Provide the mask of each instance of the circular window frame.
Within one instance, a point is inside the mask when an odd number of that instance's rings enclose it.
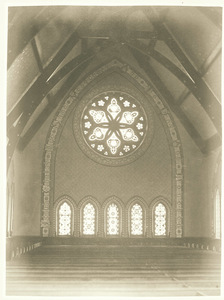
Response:
[[[131,90],[131,94],[124,89],[120,90],[113,90],[107,89],[106,91],[102,91],[97,93],[92,93],[84,95],[77,105],[74,113],[73,120],[73,130],[76,141],[79,147],[85,155],[94,161],[100,164],[108,166],[120,166],[129,164],[133,162],[143,155],[150,145],[153,138],[154,128],[154,123],[152,110],[149,106],[147,98],[139,92]],[[138,146],[136,150],[131,152],[131,153],[121,157],[106,157],[106,156],[96,152],[91,147],[86,141],[83,134],[82,121],[83,116],[86,109],[94,100],[98,96],[102,98],[102,94],[106,96],[109,94],[119,95],[121,97],[126,96],[133,99],[140,107],[143,113],[146,118],[146,128],[144,137]]]

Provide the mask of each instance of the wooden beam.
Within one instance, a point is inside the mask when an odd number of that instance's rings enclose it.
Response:
[[[31,140],[35,135],[52,112],[52,111],[59,103],[64,97],[68,91],[76,81],[81,73],[82,73],[87,66],[89,62],[87,59],[80,67],[73,72],[71,74],[69,77],[57,93],[53,96],[52,96],[50,101],[48,104],[35,121],[31,126],[24,136],[20,138],[18,144],[18,148],[20,151],[24,150]]]
[[[147,57],[150,58],[152,57],[154,59],[164,67],[167,69],[185,85],[192,93],[196,93],[196,88],[195,84],[191,78],[179,68],[171,61],[166,57],[157,51],[152,49],[150,50],[152,51],[147,51],[148,47],[141,47],[140,43],[135,41],[134,43],[127,43],[128,46],[137,50]]]
[[[204,76],[209,69],[217,58],[220,56],[221,58],[222,49],[222,45],[221,40],[216,47],[211,53],[200,68],[199,71],[202,77],[204,77]],[[181,105],[189,95],[190,93],[190,91],[186,89],[183,92],[180,96],[178,100],[179,105]]]
[[[181,109],[176,103],[171,94],[154,70],[147,59],[138,52],[137,50],[131,49],[132,52],[138,62],[140,66],[146,73],[149,77],[155,87],[162,96],[164,98],[171,109],[183,125],[196,144],[202,152],[204,152],[205,146],[204,140],[202,139],[200,135],[194,127]]]
[[[51,6],[43,7],[45,6],[26,7],[9,7],[8,11],[10,16],[11,12],[14,14],[14,18],[11,19],[9,18],[8,41],[8,56],[7,63],[9,68],[13,62],[26,46],[43,27],[55,17],[62,12],[63,7],[59,6]]]
[[[130,31],[128,34],[128,36],[132,39],[137,39],[137,40],[139,39],[156,40],[158,39],[158,35],[156,31]]]
[[[124,33],[123,31],[120,39],[122,40],[126,40],[128,38],[127,37],[131,39],[138,40],[144,39],[149,40],[157,40],[158,36],[157,32],[155,31],[128,31],[128,30]],[[79,35],[81,39],[113,39],[114,37],[113,31],[103,30],[96,31],[92,31],[88,29],[87,31],[83,30],[79,32]],[[116,37],[118,34],[117,32]]]
[[[81,53],[85,53],[87,51],[88,47],[88,39],[81,39]]]
[[[55,71],[58,66],[64,59],[67,55],[78,42],[79,40],[78,33],[74,32],[67,41],[58,52],[46,68],[44,68],[43,72],[37,79],[31,87],[20,100],[18,103],[8,115],[7,120],[8,127],[9,129],[18,117],[23,111],[32,111],[38,106],[39,102],[46,94],[46,90],[48,90],[46,82],[50,75]]]
[[[43,67],[39,53],[35,37],[31,40],[31,44],[35,58],[40,72],[43,73],[44,70]]]
[[[201,74],[197,71],[183,51],[178,43],[175,39],[170,32],[168,28],[165,24],[161,24],[159,23],[154,23],[159,33],[160,37],[167,45],[178,59],[181,63],[190,76],[194,81],[196,85],[197,93],[197,99],[202,106],[208,114],[212,121],[213,121],[214,125],[219,133],[221,134],[222,123],[221,114],[222,109],[220,103],[216,97],[212,92],[204,81]]]
[[[9,141],[7,149],[8,161],[8,166],[9,166],[12,156],[17,145],[19,141],[21,133],[29,119],[32,112],[24,111],[20,119],[14,128],[14,126],[13,126],[9,128],[8,135]],[[72,64],[74,70],[69,77],[67,84],[69,84],[72,80],[73,78],[73,83],[74,85],[74,80],[79,76],[82,71],[82,66],[83,66],[87,65],[92,58],[93,57],[88,55],[90,54],[84,54],[86,55],[81,55],[75,59],[74,58],[73,66]],[[62,78],[61,76],[61,72],[60,71],[58,76],[54,75],[54,76],[51,80],[51,84],[48,84],[48,87],[50,91],[54,85],[55,86]],[[45,93],[41,95],[38,104],[45,97]],[[69,69],[70,73],[71,69]],[[28,133],[31,134],[31,132]]]
[[[205,141],[205,143],[204,147],[203,152],[208,154],[209,153],[214,150],[217,149],[217,148],[222,146],[222,140],[219,134],[216,134],[209,139]]]

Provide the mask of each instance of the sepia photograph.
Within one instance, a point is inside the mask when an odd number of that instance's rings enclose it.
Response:
[[[223,295],[222,272],[222,115],[222,21],[223,8],[220,2],[207,5],[186,5],[183,1],[175,5],[168,2],[163,5],[130,3],[124,5],[104,4],[56,3],[21,2],[4,5],[6,25],[4,32],[6,44],[4,65],[6,69],[6,90],[4,100],[6,107],[5,157],[6,171],[5,195],[3,212],[4,232],[3,299],[25,298],[70,297],[106,298],[159,299],[203,296],[221,299]]]

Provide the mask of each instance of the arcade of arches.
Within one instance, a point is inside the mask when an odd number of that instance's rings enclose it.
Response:
[[[78,210],[76,214],[72,202],[66,199],[62,199],[57,206],[56,213],[56,236],[64,236],[68,235],[79,236],[104,236],[108,237],[113,236],[126,236],[125,233],[132,237],[139,236],[141,237],[148,236],[146,229],[148,227],[146,221],[150,218],[146,217],[145,205],[143,206],[139,202],[138,199],[132,200],[132,204],[127,209],[127,218],[126,223],[121,219],[123,214],[122,211],[122,206],[119,199],[112,197],[107,205],[103,204],[105,211],[98,211],[98,206],[94,205],[95,200],[91,199],[91,197],[87,197],[86,201],[82,204],[82,209]],[[154,210],[146,213],[152,216],[151,222],[152,234],[154,236],[164,237],[169,236],[168,217],[168,212],[166,207],[161,200],[158,199],[156,204],[154,205],[153,209]],[[74,222],[79,218],[81,221],[77,233],[74,232]],[[96,217],[96,216],[103,222],[100,224]],[[100,228],[106,229],[100,232]]]
[[[143,278],[154,272],[159,284],[169,291],[167,295],[219,295],[220,279],[218,274],[221,239],[221,165],[220,92],[221,82],[219,74],[221,29],[214,14],[220,11],[196,8],[175,9],[149,8],[116,8],[70,7],[43,7],[39,8],[9,8],[8,99],[8,136],[7,221],[6,225],[9,295],[45,295],[43,291],[55,296],[52,286],[37,290],[43,282],[38,272],[43,272],[48,279],[52,277],[48,269],[43,269],[46,263],[65,272],[64,280],[69,287],[65,295],[85,295],[84,288],[76,287],[83,276],[104,280],[114,271],[115,276],[127,268],[128,276],[121,279],[125,291],[126,286],[124,280],[144,285]],[[194,276],[198,276],[190,286],[185,281],[185,293],[178,284],[183,279],[173,280],[181,270],[186,281],[189,272],[189,282]],[[14,48],[11,41],[16,39],[13,30],[27,42],[25,49],[20,40]],[[203,266],[207,280],[202,275],[201,264],[214,264],[214,275],[209,274],[210,265]],[[187,15],[196,26],[189,29],[191,38],[186,32]],[[164,296],[160,289],[154,292],[152,281],[151,295]],[[70,287],[68,268],[76,285]],[[17,274],[22,266],[27,264],[20,278]],[[88,268],[87,263],[93,263],[93,275]],[[147,297],[150,286],[141,294]],[[86,21],[89,17],[92,23],[91,29]],[[62,266],[56,261],[63,257]],[[18,21],[25,15],[23,25]],[[209,287],[205,283],[213,277]],[[32,274],[32,265],[38,266]],[[169,282],[161,281],[165,278],[171,278]],[[56,287],[58,278],[52,284]],[[174,281],[177,286],[170,288]],[[104,248],[94,248],[102,244]],[[208,37],[212,43],[206,43]],[[112,287],[114,278],[110,278]],[[200,289],[195,286],[200,282]]]

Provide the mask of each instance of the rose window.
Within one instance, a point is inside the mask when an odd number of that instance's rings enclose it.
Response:
[[[146,145],[148,147],[150,139],[152,135],[152,119],[149,123],[149,117],[146,113],[141,103],[138,99],[131,96],[125,93],[119,92],[106,92],[96,96],[91,100],[87,102],[85,106],[82,104],[76,112],[75,123],[74,129],[79,144],[88,156],[100,162],[117,165],[115,164],[118,159],[120,163],[124,159],[128,162],[137,158],[131,159],[128,159],[141,148],[148,132],[150,132],[150,136],[147,140]],[[76,118],[80,120],[79,126],[76,119]]]

